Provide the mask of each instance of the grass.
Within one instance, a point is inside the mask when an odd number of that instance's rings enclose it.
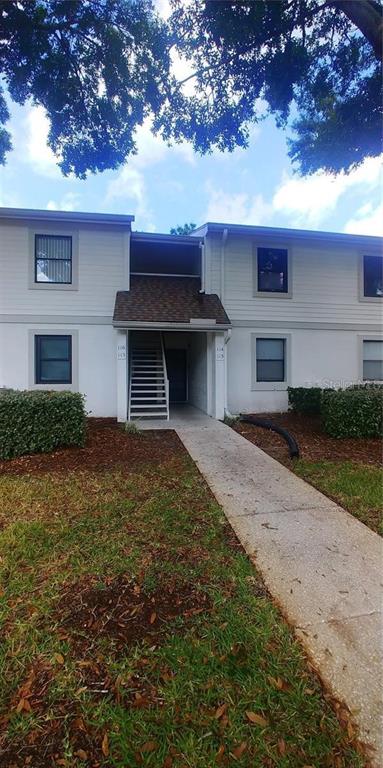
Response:
[[[98,471],[84,468],[64,474],[5,475],[0,478],[0,624],[3,630],[0,657],[0,762],[2,766],[84,766],[210,768],[217,765],[268,768],[360,768],[365,765],[345,710],[341,710],[343,728],[293,635],[264,589],[263,583],[241,548],[189,457],[180,448],[174,456],[155,467],[149,462],[127,472],[118,466]],[[128,438],[147,441],[150,453],[150,435]]]
[[[350,461],[330,461],[326,460],[316,461],[298,460],[294,465],[294,471],[301,477],[329,496],[373,530],[383,535],[383,520],[382,516],[383,504],[383,471],[381,467]]]

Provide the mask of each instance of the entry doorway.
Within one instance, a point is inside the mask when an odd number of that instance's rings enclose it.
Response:
[[[167,372],[169,383],[169,404],[184,403],[188,402],[187,362],[187,349],[170,348],[165,351],[166,358]]]

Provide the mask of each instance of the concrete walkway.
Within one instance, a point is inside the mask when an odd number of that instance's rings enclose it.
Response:
[[[361,738],[375,748],[375,766],[383,767],[382,656],[382,580],[383,546],[380,538],[337,505],[227,426],[206,417],[195,422],[186,420],[174,428],[205,478],[249,555],[253,558],[271,593],[294,628],[323,679],[336,697],[347,704],[360,728]]]

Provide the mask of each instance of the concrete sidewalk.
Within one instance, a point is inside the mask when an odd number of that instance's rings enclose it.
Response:
[[[198,424],[188,423],[175,429],[208,483],[247,552],[253,558],[271,593],[294,628],[323,679],[334,694],[347,704],[360,728],[361,738],[375,748],[375,766],[383,767],[383,718],[382,695],[383,669],[382,642],[382,583],[383,543],[379,537],[345,511],[230,428],[210,419]]]

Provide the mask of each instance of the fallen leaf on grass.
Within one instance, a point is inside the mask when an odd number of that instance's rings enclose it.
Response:
[[[247,749],[247,742],[243,742],[235,748],[232,753],[233,756],[237,759],[239,759]]]
[[[17,713],[21,713],[22,711],[31,712],[31,706],[29,701],[25,698],[21,698],[17,705],[16,710]]]
[[[101,745],[102,752],[105,757],[108,757],[109,755],[109,742],[108,735],[109,734],[105,733],[102,742],[102,747]]]
[[[88,756],[84,749],[79,748],[81,749],[76,750],[74,753],[75,756],[78,757],[83,760],[87,760],[88,758]]]
[[[222,704],[224,705],[219,706],[216,711],[215,714],[215,718],[218,719],[222,717],[222,716],[225,712],[227,708],[227,704]]]
[[[217,763],[221,762],[223,756],[225,751],[225,747],[222,745],[221,744],[216,755],[215,759]]]
[[[150,624],[153,624],[155,621],[157,616],[156,612],[153,612],[150,617]]]
[[[268,720],[259,714],[251,711],[246,711],[246,716],[248,719],[252,724],[256,724],[262,727],[266,727],[269,725]]]
[[[142,752],[151,752],[155,750],[157,746],[157,743],[154,741],[148,741],[142,746],[141,751]]]
[[[286,744],[283,738],[279,738],[281,739],[278,739],[278,751],[280,755],[285,755],[286,753]]]
[[[56,653],[55,652],[54,657],[55,660],[58,664],[63,665],[65,661],[64,656],[60,653]]]

